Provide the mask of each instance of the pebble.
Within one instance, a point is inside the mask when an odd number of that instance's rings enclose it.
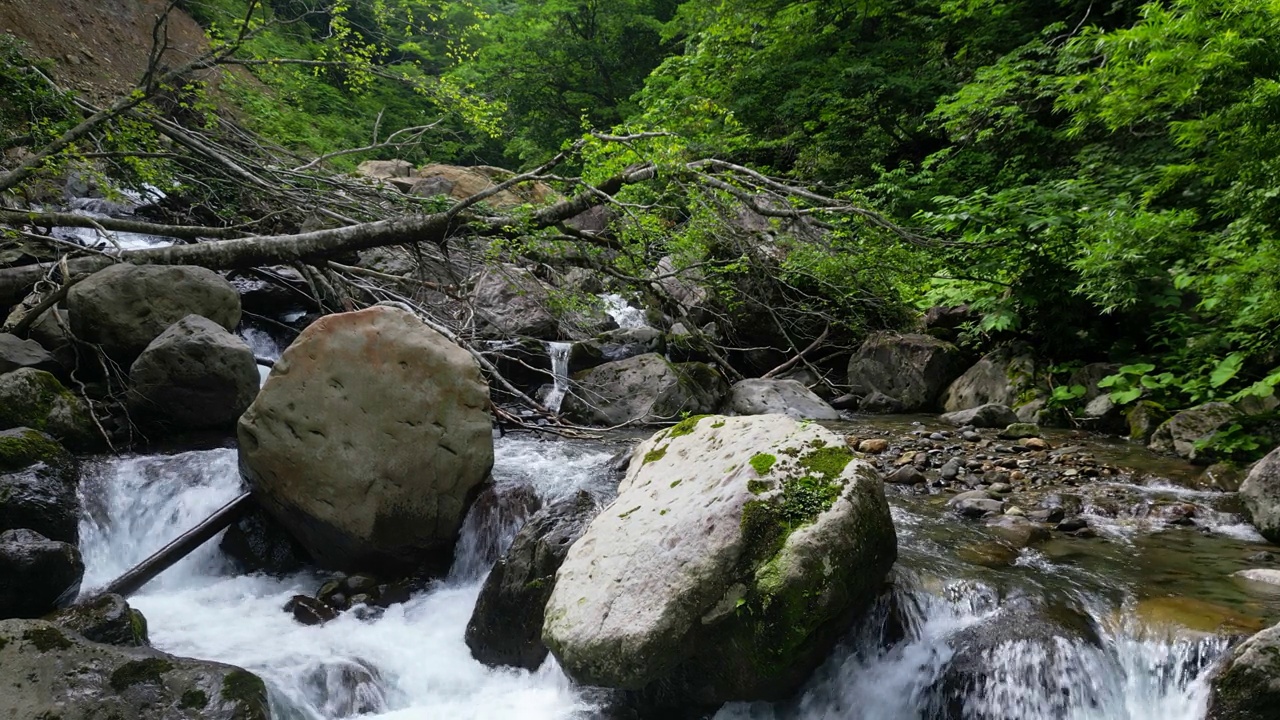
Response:
[[[857,447],[858,451],[867,454],[879,454],[885,452],[890,445],[887,439],[872,439],[862,440]]]
[[[913,485],[927,481],[925,475],[912,465],[907,465],[897,469],[884,478],[884,482],[891,484],[908,485]]]
[[[1012,492],[1013,488],[1012,486],[1006,483],[993,483],[988,488],[990,492],[1001,494],[1006,494]]]
[[[968,442],[981,442],[983,438],[980,434],[971,430],[970,431],[966,431],[961,434],[962,439]]]
[[[1073,517],[1075,518],[1065,519],[1057,523],[1056,530],[1063,532],[1073,532],[1088,528],[1087,521],[1079,517]]]
[[[1034,451],[1042,451],[1050,449],[1049,443],[1041,438],[1035,437],[1025,439],[1022,444],[1026,449]]]
[[[936,432],[929,435],[929,439],[935,441],[943,441],[947,439],[946,436],[941,433]]]
[[[955,479],[959,475],[961,467],[961,460],[958,458],[952,458],[943,465],[940,470],[940,474],[942,478],[949,480]]]
[[[1005,509],[1004,514],[1010,516],[1025,517],[1026,515],[1025,511],[1021,508],[1017,506],[1010,506]]]

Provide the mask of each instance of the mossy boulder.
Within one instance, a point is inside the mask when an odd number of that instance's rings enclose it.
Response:
[[[1240,498],[1251,521],[1262,535],[1271,542],[1280,544],[1280,448],[1277,448],[1255,464],[1251,469],[1239,489]]]
[[[618,361],[606,363],[574,375],[571,389],[561,408],[567,416],[579,422],[609,426],[635,422],[652,423],[674,420],[685,414],[693,415],[717,411],[729,389],[720,373],[706,364],[694,362],[672,363],[656,353],[649,353]]]
[[[245,670],[224,664],[177,657],[144,647],[122,647],[92,642],[53,623],[40,620],[0,620],[0,664],[8,678],[21,678],[22,682],[8,682],[0,696],[0,717],[78,720],[269,720],[266,688],[261,679]]]
[[[998,404],[1016,408],[1034,399],[1037,393],[1035,385],[1036,362],[1024,349],[1015,346],[997,349],[985,356],[962,374],[947,388],[942,397],[943,409],[948,412],[965,410],[989,404]]]
[[[1160,425],[1155,431],[1148,445],[1153,451],[1177,455],[1188,460],[1209,464],[1212,460],[1211,452],[1207,451],[1203,445],[1219,431],[1242,416],[1241,412],[1229,404],[1222,402],[1210,402],[1180,412]]]
[[[141,612],[131,607],[122,596],[114,594],[102,594],[88,601],[55,612],[46,619],[78,634],[90,641],[112,645],[131,647],[143,647],[149,645],[147,622]]]
[[[31,368],[23,368],[0,376],[0,429],[27,427],[45,432],[69,446],[82,447],[92,444],[95,437],[95,429],[87,407],[83,401],[72,393],[52,374]]]
[[[1258,633],[1237,647],[1211,680],[1211,691],[1208,715],[1208,720],[1274,720],[1280,707],[1280,624]]]
[[[669,708],[712,708],[727,701],[780,699],[794,692],[823,660],[841,634],[872,605],[897,554],[896,536],[879,478],[866,462],[854,458],[841,437],[819,426],[776,414],[746,417],[700,416],[658,433],[637,448],[616,499],[595,518],[562,564],[546,609],[543,639],[568,675],[579,682],[636,692],[641,704]]]
[[[16,428],[0,432],[0,531],[28,528],[56,541],[77,544],[80,506],[77,490],[79,483],[79,465],[51,436],[29,428]]]

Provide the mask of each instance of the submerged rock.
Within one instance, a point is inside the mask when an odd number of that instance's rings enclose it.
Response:
[[[52,540],[77,544],[80,510],[80,503],[77,492],[79,481],[79,464],[51,437],[28,427],[0,431],[0,531],[15,529],[30,529]]]
[[[147,622],[141,612],[131,607],[122,596],[114,594],[102,594],[91,600],[57,611],[46,619],[78,634],[90,641],[112,645],[132,647],[149,646]]]
[[[848,381],[853,393],[865,397],[876,393],[897,402],[896,411],[915,411],[932,410],[937,406],[940,395],[964,370],[960,351],[953,345],[928,335],[918,334],[877,333],[870,336],[851,359],[848,368]],[[878,412],[885,405],[882,401],[874,407],[862,407],[867,412]]]
[[[116,646],[91,642],[52,623],[38,620],[0,620],[0,661],[7,678],[22,678],[21,682],[6,681],[4,692],[0,692],[0,718],[59,718],[63,720],[95,720],[99,718],[127,718],[131,720],[269,720],[266,687],[258,676],[233,666],[178,657],[149,648]]]
[[[1275,720],[1280,709],[1280,624],[1255,634],[1235,649],[1212,678],[1208,715],[1208,720]]]
[[[728,414],[745,415],[782,414],[795,419],[836,420],[840,417],[837,411],[798,381],[771,379],[748,379],[734,384],[730,389],[725,409]]]
[[[594,519],[561,566],[546,611],[543,639],[567,674],[578,682],[637,691],[644,702],[670,708],[709,708],[731,700],[780,699],[794,692],[830,651],[842,632],[874,603],[897,552],[895,533],[880,481],[868,463],[854,458],[840,436],[818,426],[775,415],[738,418],[715,416],[692,418],[658,433],[637,448],[617,498]]]
[[[67,445],[85,447],[93,442],[96,431],[87,407],[83,401],[64,387],[56,377],[46,371],[24,368],[0,376],[0,430],[24,427],[45,432]]]
[[[36,618],[73,601],[78,593],[84,572],[84,565],[79,552],[74,545],[49,539],[31,530],[19,529],[0,532],[0,618]]]
[[[156,422],[182,430],[230,428],[252,402],[259,389],[259,375],[253,352],[243,340],[209,319],[196,315],[188,315],[169,327],[147,346],[131,366],[129,402],[133,411]]]
[[[67,305],[71,329],[77,337],[88,342],[100,344],[107,354],[121,363],[129,364],[155,339],[172,324],[191,314],[203,316],[228,330],[234,330],[242,316],[240,298],[234,287],[220,275],[208,269],[193,266],[135,265],[120,263],[104,269],[73,286],[68,294]]]
[[[631,422],[654,423],[677,419],[683,414],[697,415],[717,410],[727,391],[726,384],[718,371],[701,363],[670,363],[659,355],[651,353],[601,365],[573,376],[573,386],[562,407],[565,415],[579,422],[609,426],[619,425]]]
[[[1239,493],[1246,511],[1254,525],[1263,536],[1273,543],[1280,543],[1280,448],[1277,448],[1255,464],[1240,487]]]
[[[384,305],[357,312],[326,316],[307,328],[285,352],[238,426],[240,465],[263,507],[283,525],[320,564],[337,568],[442,571],[450,562],[456,538],[466,512],[493,465],[493,446],[487,388],[471,355],[404,310]]]
[[[543,611],[554,586],[556,573],[573,543],[577,541],[598,511],[595,499],[585,491],[580,492],[545,508],[529,519],[516,536],[509,550],[495,565],[485,582],[466,630],[465,640],[474,658],[488,665],[505,665],[534,670],[541,665],[548,652],[542,641]]]

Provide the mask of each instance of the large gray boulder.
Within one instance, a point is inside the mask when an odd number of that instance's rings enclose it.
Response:
[[[0,376],[0,429],[27,427],[45,432],[67,445],[81,447],[92,444],[96,436],[96,431],[89,411],[83,400],[72,393],[50,373],[32,368],[22,368]]]
[[[550,309],[549,288],[530,271],[513,265],[502,265],[486,270],[476,282],[472,294],[472,302],[483,322],[483,331],[487,336],[502,339],[520,336],[556,341],[560,334],[558,321]]]
[[[6,678],[21,678],[21,682],[7,681],[0,697],[0,717],[72,720],[106,720],[114,718],[133,720],[269,720],[266,686],[258,676],[233,666],[178,657],[145,647],[122,647],[91,642],[53,623],[39,620],[0,620],[0,667],[4,667]]]
[[[782,414],[795,419],[836,420],[840,417],[837,411],[798,381],[779,379],[749,379],[738,382],[731,387],[725,405],[725,414],[744,415]]]
[[[120,263],[102,270],[74,285],[68,293],[67,306],[71,330],[82,340],[100,344],[108,355],[125,364],[131,363],[150,343],[172,324],[191,314],[201,315],[229,330],[234,330],[241,317],[241,301],[235,288],[219,274],[204,268],[192,266],[135,265]]]
[[[961,375],[947,388],[942,398],[943,407],[946,412],[964,410],[993,403],[1015,408],[1029,400],[1034,393],[1035,363],[1030,356],[1012,347],[1006,347],[989,353]]]
[[[1280,624],[1256,634],[1237,647],[1220,667],[1210,682],[1211,691],[1207,719],[1212,720],[1275,720],[1280,712]]]
[[[1206,452],[1196,445],[1209,439],[1220,430],[1241,416],[1240,411],[1225,402],[1211,402],[1178,413],[1158,427],[1152,436],[1148,446],[1153,451],[1177,455],[1192,461],[1206,460]]]
[[[78,543],[80,504],[77,491],[79,483],[79,468],[77,462],[52,437],[28,427],[0,431],[0,530],[30,529],[52,540],[66,542],[74,546]]]
[[[1255,464],[1240,487],[1239,494],[1250,517],[1252,522],[1261,534],[1271,542],[1280,544],[1280,448],[1277,448]]]
[[[926,334],[900,334],[886,332],[871,334],[851,359],[848,368],[848,380],[852,394],[864,397],[877,393],[900,403],[901,411],[922,411],[935,409],[940,395],[963,371],[961,352],[953,345]],[[882,401],[874,407],[885,407]]]
[[[683,414],[694,415],[716,412],[728,390],[727,385],[718,371],[702,363],[670,363],[660,355],[649,353],[619,361],[606,363],[574,375],[570,394],[565,398],[562,408],[567,417],[583,423],[611,426],[634,422],[653,423],[679,419]]]
[[[584,684],[638,691],[645,702],[687,709],[713,707],[727,701],[780,699],[795,691],[822,661],[845,630],[872,605],[897,554],[896,536],[881,483],[871,466],[853,456],[840,436],[819,426],[778,415],[692,418],[658,433],[637,448],[615,500],[596,517],[561,565],[546,611],[543,639],[568,676]]]
[[[259,374],[253,353],[245,341],[211,320],[198,315],[188,315],[169,327],[147,346],[131,366],[129,401],[132,411],[163,425],[186,430],[229,428],[250,405],[259,389]]]
[[[980,428],[1004,428],[1019,421],[1015,412],[1006,405],[993,403],[968,409],[951,412],[943,414],[939,419],[959,427],[970,425]]]
[[[53,373],[60,372],[61,368],[52,355],[36,341],[27,339],[22,339],[8,333],[0,333],[0,373],[5,373],[22,368],[32,368]]]
[[[491,666],[504,665],[536,670],[546,658],[547,650],[541,638],[545,606],[554,586],[555,575],[572,544],[578,540],[599,510],[595,498],[584,490],[543,509],[528,520],[516,536],[509,550],[494,566],[482,588],[465,633],[466,642],[476,660]]]
[[[78,593],[85,569],[80,554],[74,545],[49,539],[31,530],[17,529],[0,532],[0,618],[26,618],[39,617],[74,600]]]
[[[326,316],[309,326],[283,355],[238,426],[240,465],[261,503],[321,564],[333,567],[393,571],[447,567],[464,514],[494,463],[487,388],[472,356],[405,310],[377,305],[363,311]]]

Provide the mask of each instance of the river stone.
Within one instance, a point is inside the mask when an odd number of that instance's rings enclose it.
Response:
[[[1004,428],[1019,422],[1015,413],[1006,405],[992,403],[969,409],[946,413],[939,418],[945,422],[960,427],[971,426],[977,428]]]
[[[572,388],[562,407],[564,414],[575,421],[606,426],[615,426],[631,422],[652,423],[677,419],[683,414],[694,415],[715,412],[728,390],[718,371],[702,363],[670,363],[658,354],[650,353],[598,366],[574,375]]]
[[[836,420],[840,417],[837,411],[798,381],[774,379],[749,379],[738,382],[731,387],[725,405],[726,414],[745,415],[782,414],[796,419],[825,420]]]
[[[230,526],[223,535],[219,545],[221,551],[233,560],[243,573],[262,572],[277,576],[295,573],[307,567],[309,560],[308,553],[273,516],[256,504],[239,520]]]
[[[605,361],[618,361],[649,353],[662,354],[665,350],[665,339],[661,331],[651,327],[642,327],[638,328],[621,328],[600,334],[592,343],[598,347],[601,358]]]
[[[516,536],[509,550],[495,565],[485,581],[466,629],[465,640],[475,658],[486,665],[495,666],[504,665],[536,670],[546,658],[547,650],[542,641],[543,612],[555,582],[555,575],[572,544],[579,539],[599,509],[594,498],[584,490],[545,508],[529,519]]]
[[[874,601],[897,554],[896,537],[881,483],[871,465],[854,457],[840,436],[813,423],[800,423],[781,415],[692,418],[656,434],[638,447],[615,500],[592,521],[583,537],[570,548],[547,605],[543,639],[570,678],[582,683],[637,691],[649,702],[684,708],[713,707],[727,701],[780,699],[794,692],[827,655],[838,638]]]
[[[1125,413],[1125,422],[1127,423],[1129,439],[1145,443],[1149,442],[1159,426],[1169,419],[1169,413],[1160,405],[1151,401],[1140,401]]]
[[[1267,568],[1252,568],[1232,573],[1232,577],[1237,578],[1242,584],[1263,590],[1266,594],[1273,595],[1280,592],[1280,570]]]
[[[137,647],[149,646],[147,623],[141,612],[130,607],[122,596],[115,594],[102,594],[88,601],[59,610],[51,615],[47,619],[94,642],[120,646]]]
[[[249,406],[258,392],[260,379],[253,352],[243,340],[212,321],[198,315],[188,315],[172,325],[151,342],[135,361],[130,370],[129,404],[133,412],[162,424],[182,430],[229,428]]]
[[[949,413],[989,404],[1001,404],[1012,408],[1018,406],[1024,395],[1034,387],[1035,365],[1033,358],[1013,348],[1002,348],[985,356],[956,379],[946,390],[942,397],[943,409]]]
[[[38,617],[74,600],[78,592],[85,569],[80,554],[74,545],[49,539],[31,530],[17,529],[0,532],[0,618],[27,618]]]
[[[32,368],[52,373],[61,372],[61,368],[54,358],[47,350],[34,340],[22,339],[8,333],[0,333],[0,374],[23,368]]]
[[[925,334],[901,334],[886,332],[871,334],[851,359],[848,368],[848,381],[853,394],[867,396],[877,392],[900,403],[898,411],[925,411],[935,409],[939,396],[963,371],[961,353],[954,345]],[[865,412],[879,411],[872,407],[864,407]]]
[[[262,505],[323,565],[340,568],[402,570],[447,569],[462,519],[493,465],[493,447],[487,388],[472,356],[407,311],[386,305],[360,311],[326,316],[309,326],[284,353],[238,426],[240,465]]]
[[[1002,430],[997,436],[999,439],[1020,440],[1040,437],[1041,433],[1040,427],[1034,423],[1024,422],[1017,422],[1009,425]]]
[[[172,656],[147,647],[121,647],[91,642],[52,623],[39,620],[0,620],[0,666],[5,668],[6,678],[22,678],[21,682],[5,681],[5,691],[0,694],[0,718],[43,718],[65,720],[93,720],[117,718],[132,720],[269,720],[266,687],[257,676],[233,666]]]
[[[1251,521],[1261,534],[1271,542],[1280,544],[1280,448],[1277,448],[1255,464],[1240,487],[1239,494]]]
[[[479,316],[483,321],[482,331],[488,338],[505,339],[517,336],[549,340],[558,340],[560,333],[558,321],[550,309],[549,287],[526,269],[507,264],[486,270],[476,282],[471,298]]]
[[[1196,448],[1197,442],[1208,439],[1225,426],[1241,416],[1240,412],[1229,404],[1221,402],[1211,402],[1178,413],[1157,428],[1151,438],[1149,446],[1152,451],[1174,454],[1192,461],[1203,460],[1207,457],[1205,451]]]
[[[30,529],[50,539],[77,545],[80,507],[77,491],[79,483],[79,464],[52,437],[28,428],[0,431],[0,531],[15,529]]]
[[[85,402],[69,391],[50,373],[32,368],[22,368],[0,376],[0,429],[25,427],[43,431],[70,446],[85,447],[93,442],[96,430]]]
[[[208,269],[193,266],[135,265],[120,263],[102,270],[73,286],[67,296],[67,307],[72,331],[80,340],[100,344],[107,354],[121,363],[129,364],[157,337],[174,323],[191,314],[201,315],[229,330],[234,330],[242,316],[240,298],[234,287],[220,275]]]
[[[1255,634],[1236,648],[1211,679],[1208,720],[1275,720],[1280,709],[1280,624]]]

